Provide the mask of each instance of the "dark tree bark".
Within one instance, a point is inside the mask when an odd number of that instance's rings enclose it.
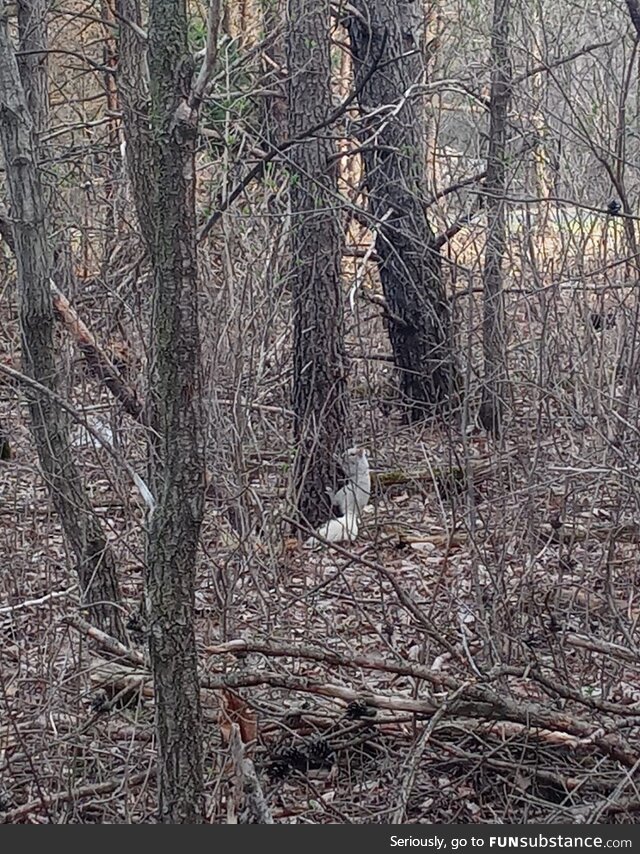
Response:
[[[498,436],[502,427],[506,386],[506,363],[502,266],[505,249],[506,233],[505,211],[507,122],[510,98],[511,72],[508,51],[509,27],[509,0],[495,0],[494,7],[491,50],[492,64],[489,141],[485,187],[486,195],[485,206],[487,213],[487,234],[483,280],[484,379],[483,398],[479,414],[480,421],[487,431]]]
[[[288,136],[287,86],[285,82],[287,65],[286,50],[286,0],[262,0],[263,26],[265,37],[269,44],[263,64],[264,72],[264,86],[268,91],[261,100],[264,117],[265,139],[270,147],[278,147]],[[277,161],[273,164],[272,169],[281,168]]]
[[[120,123],[118,118],[119,108],[115,72],[117,68],[117,48],[115,34],[115,0],[101,0],[100,7],[104,33],[103,48],[103,60],[106,70],[103,75],[106,107],[110,114],[107,126],[108,144],[109,149],[104,165],[104,197],[108,205],[105,212],[104,233],[104,259],[107,265],[116,246],[123,224],[121,205],[117,191],[117,177],[122,167],[119,127]]]
[[[1,423],[0,426],[0,460],[7,460],[11,459],[12,455],[12,451],[8,436],[8,433]]]
[[[294,479],[300,515],[308,524],[314,526],[330,517],[330,505],[326,489],[335,482],[336,456],[343,448],[348,427],[348,407],[340,267],[342,239],[338,210],[337,174],[334,156],[336,148],[327,129],[292,148],[289,157],[293,166],[291,186],[292,234],[292,288],[294,343],[293,409],[296,452]],[[292,138],[326,119],[331,112],[330,66],[330,0],[289,0],[287,43],[289,69],[288,100],[289,134]]]
[[[637,38],[640,38],[640,2],[637,0],[625,0],[632,23],[636,32]]]
[[[148,246],[153,238],[150,228],[151,215],[149,189],[152,179],[152,163],[150,155],[151,133],[149,118],[149,74],[147,64],[147,48],[142,27],[142,18],[139,0],[116,0],[116,8],[120,23],[117,42],[117,94],[125,132],[125,163],[141,230]]]
[[[376,247],[380,260],[380,275],[389,312],[387,323],[396,364],[400,371],[402,387],[412,420],[449,411],[457,396],[458,377],[451,351],[451,322],[443,285],[440,258],[422,201],[427,189],[426,160],[427,126],[424,101],[419,89],[424,80],[424,9],[420,0],[399,3],[394,0],[351,0],[355,12],[345,16],[354,58],[356,86],[360,86],[375,62],[379,65],[360,90],[359,102],[364,121],[360,139],[365,147],[363,154],[371,215],[380,222]]]
[[[202,725],[194,623],[194,595],[196,555],[203,509],[205,478],[201,392],[195,204],[195,152],[198,110],[215,57],[219,9],[218,0],[212,0],[209,19],[208,55],[192,90],[193,67],[187,44],[186,0],[150,0],[147,55],[143,53],[144,43],[131,28],[121,28],[119,53],[122,64],[120,82],[127,93],[122,97],[128,160],[142,232],[147,242],[153,273],[152,326],[149,359],[147,422],[150,428],[150,481],[158,503],[151,519],[148,541],[146,586],[150,632],[150,654],[154,676],[159,757],[159,819],[169,823],[200,823],[203,819]],[[126,8],[134,23],[141,19],[133,0],[120,0],[120,14]],[[149,111],[145,105],[146,82],[142,73],[147,61],[149,74]]]
[[[13,243],[16,255],[23,366],[25,372],[51,391],[58,392],[59,374],[54,355],[53,330],[55,321],[49,285],[51,266],[45,208],[38,167],[33,123],[7,28],[6,18],[0,17],[0,127],[13,224]],[[33,433],[42,471],[67,539],[76,558],[80,585],[92,619],[99,627],[121,640],[126,639],[118,604],[120,599],[113,555],[93,511],[70,449],[68,424],[64,411],[48,395],[28,391]],[[44,0],[33,0],[30,7],[35,20],[42,21],[46,7]],[[39,121],[43,121],[43,114],[38,106]],[[35,83],[30,94],[39,90]],[[39,43],[37,50],[44,49],[45,44]],[[27,87],[31,85],[27,76],[24,81]]]
[[[18,24],[20,36],[20,54],[18,58],[18,68],[25,91],[27,106],[32,120],[34,133],[39,136],[46,127],[49,103],[48,86],[48,65],[46,47],[48,42],[47,31],[47,19],[48,5],[40,0],[20,0],[17,4]]]

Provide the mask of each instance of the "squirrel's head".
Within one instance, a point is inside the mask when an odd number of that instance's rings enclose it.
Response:
[[[362,447],[352,447],[345,452],[344,459],[344,466],[347,471],[354,471],[357,469],[368,465],[368,458],[366,449]]]

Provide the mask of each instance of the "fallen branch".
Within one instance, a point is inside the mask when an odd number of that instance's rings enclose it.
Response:
[[[125,788],[142,784],[156,775],[156,767],[151,767],[147,771],[105,782],[87,785],[45,796],[44,801],[39,800],[29,802],[7,812],[0,816],[0,823],[12,824],[32,813],[38,812],[44,807],[53,807],[59,804],[84,798],[112,793]]]
[[[240,726],[234,722],[231,726],[230,743],[230,749],[236,778],[235,782],[238,801],[244,798],[245,806],[241,816],[241,824],[274,824],[273,818],[265,798],[252,761],[245,754],[245,747],[240,734]]]
[[[146,666],[145,658],[143,654],[129,648],[105,632],[97,628],[85,620],[78,616],[73,614],[67,614],[62,617],[62,622],[72,627],[82,634],[96,641],[99,646],[110,655],[126,661],[135,667]]]
[[[585,525],[561,523],[559,527],[555,526],[550,523],[544,523],[539,527],[542,534],[551,538],[553,542],[575,542],[593,539],[604,542],[609,540],[636,544],[640,543],[640,526],[634,523],[629,523],[611,526],[594,524]]]
[[[39,598],[24,601],[15,605],[0,607],[0,614],[12,613],[32,607],[36,607],[54,600],[67,597],[78,589],[78,585],[74,585],[64,590],[58,591],[54,591]]]
[[[614,643],[573,633],[568,633],[563,635],[563,642],[571,646],[592,651],[619,659],[628,663],[640,666],[640,656],[638,653]]]
[[[125,383],[120,374],[109,358],[97,343],[95,338],[71,305],[66,297],[51,279],[50,288],[52,295],[53,306],[59,318],[75,340],[80,351],[83,355],[92,374],[100,380],[123,406],[126,412],[139,422],[142,417],[143,407],[137,397],[136,392]]]
[[[512,698],[495,689],[487,682],[460,683],[453,677],[434,672],[424,665],[388,661],[361,655],[345,656],[336,652],[292,644],[275,645],[256,641],[238,640],[204,650],[214,655],[256,652],[269,657],[288,657],[327,663],[333,668],[340,667],[381,671],[425,681],[437,689],[455,692],[447,701],[451,713],[458,716],[519,724],[534,736],[538,730],[554,734],[557,740],[574,748],[595,747],[604,754],[628,767],[634,767],[639,759],[638,748],[634,748],[618,735],[606,731],[602,723],[597,724],[526,700],[522,697]],[[265,685],[341,700],[347,704],[357,702],[371,707],[410,712],[431,717],[443,706],[440,700],[431,698],[419,699],[360,691],[306,677],[264,671],[257,673],[234,673],[215,675],[200,675],[200,685],[207,690],[228,690]],[[96,640],[101,646],[137,667],[144,663],[143,657],[79,618],[69,615],[64,620]]]
[[[513,699],[498,692],[484,682],[469,685],[450,706],[452,713],[463,716],[508,721],[524,725],[528,728],[560,732],[569,737],[576,736],[573,746],[595,745],[605,754],[629,767],[633,767],[638,759],[638,751],[618,736],[606,732],[603,727],[568,714],[545,708],[541,704],[527,702],[521,698]],[[360,655],[348,657],[333,652],[294,645],[276,645],[244,641],[235,642],[237,651],[244,645],[244,652],[255,651],[268,656],[286,656],[328,662],[333,668],[338,666],[385,671],[426,681],[437,687],[459,692],[460,685],[453,677],[434,673],[424,666],[397,662],[388,662]],[[348,701],[359,700],[371,706],[429,714],[440,706],[440,702],[394,698],[390,705],[389,698],[353,692]],[[345,690],[340,686],[321,686],[336,696],[346,700]],[[317,685],[309,693],[323,693]],[[549,687],[549,680],[541,680]],[[209,648],[220,651],[223,647]],[[564,693],[558,689],[560,697]]]

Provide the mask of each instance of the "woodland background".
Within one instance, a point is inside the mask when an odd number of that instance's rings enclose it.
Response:
[[[10,822],[633,822],[640,808],[639,499],[639,316],[637,221],[640,153],[639,8],[635,0],[434,0],[430,3],[251,0],[210,4],[172,0],[24,0],[4,6],[0,55],[0,124],[4,144],[0,228],[0,818]],[[356,543],[308,551],[299,541],[327,515],[325,489],[338,481],[338,452],[355,443],[368,448],[375,472],[372,502]]]

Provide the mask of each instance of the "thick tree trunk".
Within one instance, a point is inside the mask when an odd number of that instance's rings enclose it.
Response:
[[[336,152],[330,129],[325,129],[311,139],[291,148],[290,159],[294,167],[291,184],[292,238],[292,283],[294,342],[293,406],[296,449],[294,480],[301,518],[312,526],[326,520],[331,512],[326,489],[335,483],[336,456],[343,449],[349,424],[343,322],[343,300],[340,283],[342,237],[338,211]],[[331,112],[330,65],[330,0],[289,0],[287,41],[289,68],[288,112],[290,137],[294,137],[326,119]]]
[[[150,480],[158,503],[151,519],[148,541],[146,586],[150,632],[150,654],[154,676],[159,757],[159,815],[166,823],[199,823],[203,818],[202,724],[194,623],[195,564],[203,507],[205,478],[201,392],[195,206],[195,153],[197,109],[191,102],[192,63],[187,44],[187,18],[185,0],[150,0],[147,55],[142,41],[132,29],[121,28],[119,52],[123,110],[127,142],[127,156],[141,228],[148,245],[153,272],[152,326],[149,359],[147,423],[150,427]],[[118,9],[139,24],[141,15],[134,0],[120,0]],[[146,112],[146,63],[148,62],[150,109]]]
[[[509,21],[509,0],[495,0],[492,34],[492,77],[490,103],[489,147],[485,185],[486,194],[487,232],[483,281],[484,287],[484,314],[483,318],[484,336],[484,379],[483,400],[478,417],[486,430],[496,435],[501,432],[506,388],[506,363],[502,266],[505,249],[506,232],[504,195],[506,187],[506,143],[511,74],[508,53]]]
[[[359,102],[364,121],[360,139],[364,146],[363,154],[371,215],[380,222],[376,250],[380,257],[380,275],[389,310],[388,327],[396,364],[400,370],[402,386],[412,420],[448,411],[457,398],[457,373],[451,352],[451,322],[442,280],[440,254],[433,245],[433,235],[422,201],[427,191],[426,150],[427,126],[423,96],[418,89],[425,81],[423,41],[424,37],[424,12],[421,0],[399,3],[394,0],[351,0],[355,12],[345,17],[355,62],[355,84],[360,87]],[[378,67],[370,74],[375,62]]]
[[[33,124],[7,28],[6,18],[0,18],[0,126],[13,223],[13,241],[16,254],[23,368],[27,374],[52,391],[58,392],[58,370],[55,362],[53,336],[54,316],[49,285],[51,267],[45,209],[37,159]],[[126,638],[118,606],[119,595],[113,555],[93,511],[70,449],[68,424],[64,412],[48,395],[29,390],[29,403],[34,437],[44,478],[61,521],[65,535],[76,557],[80,585],[93,623],[121,640]],[[43,20],[46,6],[43,0],[33,0],[30,7],[34,20]],[[40,104],[37,108],[40,122],[44,122]],[[37,91],[38,84],[34,84],[31,94]]]

